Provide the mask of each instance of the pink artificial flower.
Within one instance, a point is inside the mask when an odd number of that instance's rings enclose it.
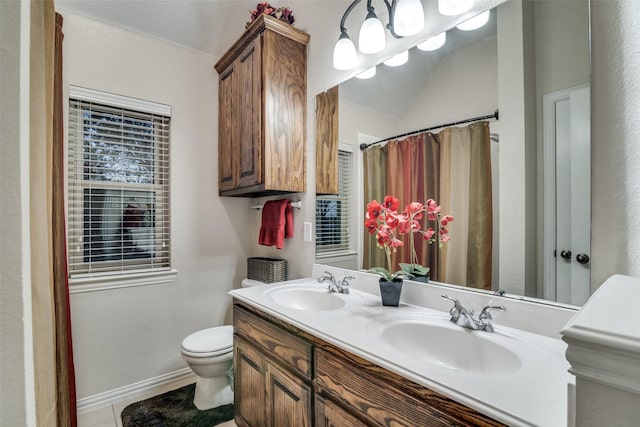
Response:
[[[446,226],[448,223],[453,221],[455,219],[450,215],[446,215],[442,217],[440,221],[442,226]]]
[[[435,230],[431,227],[429,227],[423,234],[424,240],[431,240],[434,234],[435,234]]]
[[[393,196],[387,195],[384,199],[383,203],[383,207],[388,210],[394,211],[398,211],[397,210],[399,206],[399,200]]]
[[[413,219],[419,220],[422,218],[423,204],[419,202],[413,202],[408,205],[405,209],[406,214],[415,218]]]
[[[365,226],[370,234],[374,234],[378,227],[378,225],[376,219],[372,218],[368,218],[365,222]]]
[[[383,207],[376,200],[372,200],[367,206],[367,212],[368,218],[376,219],[380,216]]]
[[[400,221],[399,219],[399,215],[397,213],[393,212],[388,212],[386,216],[386,221],[389,226],[392,230],[397,228]]]
[[[396,248],[402,246],[403,246],[403,242],[400,240],[394,237],[393,236],[390,240],[389,245],[394,248]]]
[[[433,199],[429,199],[427,202],[427,216],[428,220],[433,221],[437,220],[437,214],[440,213],[441,208]]]

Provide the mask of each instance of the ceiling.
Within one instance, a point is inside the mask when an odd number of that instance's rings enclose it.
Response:
[[[230,0],[55,0],[56,7],[64,17],[64,12],[68,11],[123,28],[146,34],[219,57],[226,51],[229,47],[245,31],[245,24],[249,18],[249,11],[255,8],[258,1]]]

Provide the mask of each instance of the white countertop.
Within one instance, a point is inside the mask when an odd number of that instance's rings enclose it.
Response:
[[[518,368],[491,365],[488,373],[469,373],[425,361],[399,351],[381,337],[385,326],[411,318],[429,319],[454,328],[460,328],[450,323],[448,313],[403,303],[398,307],[382,307],[379,296],[353,290],[350,295],[335,294],[347,301],[343,308],[324,311],[309,311],[292,309],[279,305],[270,297],[276,287],[290,286],[307,286],[316,288],[322,286],[312,279],[306,278],[264,286],[238,289],[230,292],[232,296],[296,327],[437,392],[506,424],[513,426],[567,426],[568,386],[574,382],[574,377],[568,373],[569,365],[564,356],[567,345],[558,339],[504,326],[494,322],[495,334],[478,331],[466,331],[473,334],[486,334],[483,338],[505,345],[517,356],[521,363]]]

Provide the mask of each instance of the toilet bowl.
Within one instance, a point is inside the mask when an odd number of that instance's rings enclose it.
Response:
[[[195,406],[200,410],[205,410],[233,403],[234,399],[232,387],[233,351],[233,326],[219,326],[198,331],[186,337],[182,342],[182,356],[198,377],[193,401]]]
[[[200,410],[211,409],[220,406],[234,403],[233,386],[233,327],[227,325],[200,330],[184,338],[181,350],[182,356],[189,366],[198,377],[193,401],[195,406]],[[241,287],[247,287],[264,285],[266,283],[250,279],[244,279]]]

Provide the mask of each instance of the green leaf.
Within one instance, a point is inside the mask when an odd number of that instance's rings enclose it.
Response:
[[[399,263],[401,268],[404,273],[413,276],[419,275],[424,276],[428,275],[430,268],[428,267],[424,267],[419,264]]]
[[[389,281],[392,281],[393,277],[391,273],[386,269],[382,267],[373,267],[368,270],[368,272],[377,274]]]

